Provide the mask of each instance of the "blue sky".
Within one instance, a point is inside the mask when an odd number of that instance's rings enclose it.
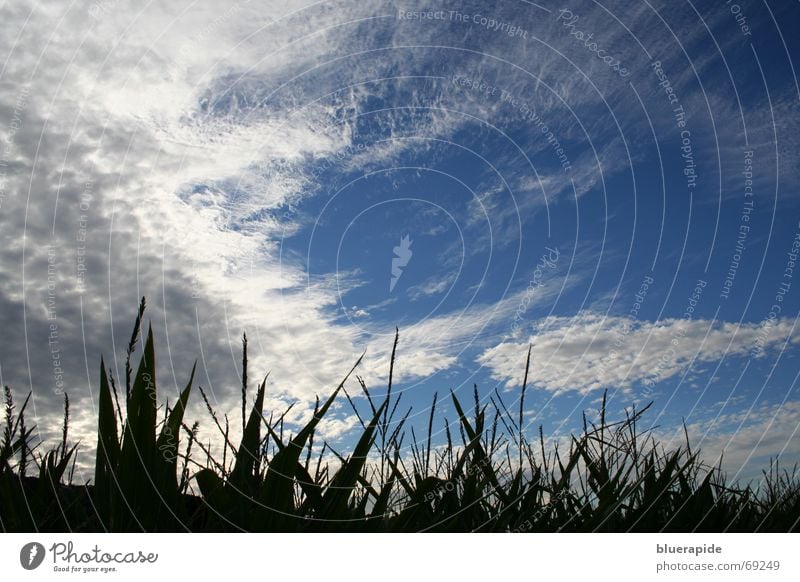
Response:
[[[118,371],[139,296],[146,295],[161,355],[162,389],[169,395],[181,387],[194,359],[201,359],[201,380],[221,410],[236,415],[241,331],[251,339],[251,379],[270,369],[269,407],[280,410],[297,400],[290,421],[300,424],[366,348],[362,376],[376,391],[385,388],[394,329],[401,329],[395,382],[418,427],[426,423],[432,394],[500,391],[510,404],[517,400],[529,344],[533,349],[526,412],[529,430],[560,437],[579,427],[583,410],[596,408],[605,388],[613,411],[654,401],[649,420],[663,439],[683,438],[682,420],[711,462],[724,450],[728,472],[752,478],[769,455],[793,463],[800,453],[797,343],[800,212],[798,145],[800,90],[795,70],[797,3],[539,2],[238,2],[223,9],[204,2],[141,6],[115,1],[74,5],[4,4],[1,128],[4,143],[0,272],[3,321],[2,381],[22,391],[32,389],[43,439],[57,434],[61,389],[69,390],[77,432],[91,435],[99,353]],[[325,437],[345,448],[358,421],[344,402],[322,430]]]

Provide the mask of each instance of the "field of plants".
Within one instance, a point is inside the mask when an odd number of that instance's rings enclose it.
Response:
[[[313,418],[295,434],[286,436],[283,412],[263,411],[267,378],[252,393],[248,386],[246,335],[243,339],[241,442],[230,442],[230,420],[217,414],[202,389],[193,387],[193,372],[177,402],[159,406],[156,385],[156,353],[152,331],[148,330],[135,374],[130,360],[139,341],[145,304],[143,299],[128,348],[124,385],[118,387],[101,360],[95,476],[88,484],[73,484],[76,446],[69,443],[69,401],[66,397],[62,441],[44,453],[33,438],[35,427],[26,424],[27,400],[15,403],[11,389],[5,388],[4,428],[0,445],[0,528],[6,532],[256,531],[261,532],[767,532],[797,531],[800,520],[800,477],[772,462],[757,484],[727,483],[721,468],[707,466],[689,443],[669,451],[638,426],[649,408],[622,411],[620,419],[608,419],[604,397],[597,424],[584,419],[583,432],[571,437],[569,447],[547,446],[541,428],[535,439],[522,431],[527,375],[511,409],[497,390],[482,402],[476,389],[467,402],[448,394],[459,417],[445,426],[446,442],[432,442],[439,395],[434,394],[426,433],[418,437],[391,386],[399,338],[395,336],[388,385],[379,399],[356,373],[360,359],[324,401],[317,401]],[[360,420],[360,433],[348,455],[316,437],[316,428],[337,398],[346,400]],[[189,425],[183,416],[190,398],[202,398],[221,443],[217,454],[197,438],[199,422]],[[360,393],[351,394],[346,387],[355,385]]]

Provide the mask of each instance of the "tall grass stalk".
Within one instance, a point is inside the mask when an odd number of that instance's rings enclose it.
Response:
[[[611,420],[605,393],[595,423],[584,416],[582,432],[548,445],[541,425],[530,443],[525,418],[531,351],[530,345],[515,415],[497,389],[482,400],[475,385],[469,407],[452,390],[449,397],[457,418],[440,417],[438,392],[433,395],[425,433],[418,439],[415,427],[406,425],[412,411],[392,389],[399,346],[399,330],[392,346],[385,397],[379,399],[356,372],[364,354],[338,384],[317,400],[309,422],[293,431],[285,422],[289,411],[265,411],[267,375],[249,399],[247,336],[242,335],[241,440],[232,442],[229,418],[216,412],[202,386],[197,388],[221,444],[221,454],[213,453],[211,443],[198,440],[199,422],[188,425],[184,418],[194,384],[194,368],[176,402],[158,420],[155,341],[149,328],[135,374],[130,361],[141,336],[145,302],[142,298],[127,351],[124,406],[119,402],[114,381],[101,357],[94,481],[78,486],[71,485],[78,447],[69,443],[70,403],[65,395],[61,443],[43,455],[38,453],[24,414],[30,395],[17,410],[10,388],[4,388],[4,425],[0,447],[0,526],[5,531],[367,531],[512,532],[797,531],[800,518],[800,477],[796,466],[788,470],[775,459],[755,484],[728,483],[720,465],[708,466],[686,436],[686,445],[667,449],[639,426],[651,405],[622,411],[619,420]],[[349,455],[319,435],[319,425],[342,392],[360,424]],[[29,464],[38,468],[38,478],[25,474]],[[352,377],[361,394],[345,388]],[[434,434],[444,432],[443,442],[435,443]]]

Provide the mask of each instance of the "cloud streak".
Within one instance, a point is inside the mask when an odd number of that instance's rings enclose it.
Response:
[[[528,343],[532,344],[530,382],[543,389],[555,393],[574,391],[585,394],[595,390],[618,387],[629,390],[646,387],[675,377],[690,367],[723,359],[748,356],[763,357],[780,349],[787,340],[793,345],[800,341],[791,318],[780,318],[771,323],[747,323],[737,324],[704,320],[666,319],[655,322],[640,321],[628,317],[608,316],[591,312],[583,312],[574,317],[553,317],[537,322],[535,335],[530,336],[527,342],[504,341],[482,352],[477,361],[489,369],[493,377],[510,389],[522,385],[517,370],[524,365]]]

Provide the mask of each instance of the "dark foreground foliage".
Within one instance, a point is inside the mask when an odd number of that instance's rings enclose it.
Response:
[[[183,414],[192,391],[193,371],[179,399],[158,414],[153,334],[149,330],[135,375],[129,361],[138,341],[144,306],[142,301],[128,350],[124,393],[116,387],[101,359],[95,482],[81,486],[71,484],[77,447],[68,445],[69,403],[66,399],[62,442],[44,455],[32,443],[33,428],[25,425],[26,400],[17,410],[10,389],[5,389],[5,426],[0,444],[0,526],[5,531],[174,531],[525,532],[658,532],[797,532],[800,519],[800,478],[772,463],[757,488],[728,483],[719,467],[707,467],[689,444],[669,451],[636,427],[646,409],[626,411],[620,421],[607,421],[604,397],[597,424],[585,421],[582,433],[571,437],[568,448],[547,447],[540,429],[538,442],[530,442],[521,431],[527,368],[518,410],[510,411],[498,391],[482,403],[475,392],[469,416],[456,394],[449,395],[459,418],[445,422],[446,444],[434,448],[431,441],[438,396],[433,397],[427,433],[421,441],[398,412],[401,397],[393,397],[391,383],[397,345],[395,338],[388,388],[379,402],[359,377],[354,376],[370,410],[361,415],[345,386],[361,360],[323,402],[317,401],[312,421],[290,438],[284,438],[283,417],[264,413],[266,378],[258,387],[247,416],[247,342],[243,340],[242,437],[237,447],[229,441],[230,422],[217,416],[201,387],[197,389],[224,444],[216,458],[197,438],[198,424],[186,425]],[[361,422],[361,432],[349,457],[314,439],[317,426],[336,398],[346,398]]]

